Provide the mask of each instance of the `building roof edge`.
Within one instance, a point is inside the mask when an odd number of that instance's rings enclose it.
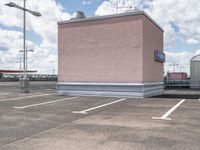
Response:
[[[102,16],[98,16],[88,17],[80,19],[76,19],[63,21],[59,21],[57,22],[58,24],[59,25],[71,23],[82,22],[88,21],[99,20],[112,18],[121,17],[127,16],[138,15],[143,15],[145,16],[153,23],[163,32],[164,32],[163,28],[156,22],[144,11],[131,11],[129,12],[117,14],[108,15]]]

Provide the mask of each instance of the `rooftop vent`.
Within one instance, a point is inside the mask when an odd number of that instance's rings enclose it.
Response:
[[[80,19],[85,18],[85,14],[81,11],[76,11],[78,12],[74,12],[71,18],[71,20],[78,19]]]

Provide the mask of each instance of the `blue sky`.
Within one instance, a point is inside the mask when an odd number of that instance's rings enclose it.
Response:
[[[60,2],[67,12],[71,13],[71,14],[76,11],[79,10],[83,11],[88,16],[93,16],[94,14],[94,13],[98,7],[103,1],[104,0],[94,0],[90,2],[92,3],[88,4],[84,4],[83,1],[83,0],[58,0],[58,2]]]
[[[166,56],[165,71],[173,71],[169,64],[176,63],[180,65],[177,67],[175,71],[180,71],[189,72],[189,61],[192,56],[200,53],[200,10],[199,12],[200,4],[197,0],[190,0],[190,3],[186,0],[168,0],[164,1],[158,0],[119,0],[118,6],[122,7],[131,6],[136,7],[140,10],[146,11],[159,25],[163,27],[165,31],[164,42],[164,49]],[[30,15],[27,15],[27,48],[36,50],[34,54],[30,54],[30,68],[33,69],[38,68],[38,72],[47,73],[54,69],[57,70],[57,26],[56,22],[60,20],[68,20],[73,13],[78,10],[83,11],[87,17],[97,15],[104,15],[116,13],[117,0],[44,0],[40,1],[34,0],[27,0],[27,4],[28,8],[42,13],[42,18],[36,18]],[[19,11],[12,8],[5,7],[4,3],[10,2],[10,0],[1,0],[0,3],[0,55],[4,54],[5,57],[0,57],[1,69],[17,69],[19,65],[14,62],[22,56],[17,51],[17,49],[22,49],[22,13]],[[11,0],[18,4],[22,4],[22,0]],[[127,10],[123,8],[117,11],[121,13]],[[38,66],[38,62],[40,62],[39,68]]]

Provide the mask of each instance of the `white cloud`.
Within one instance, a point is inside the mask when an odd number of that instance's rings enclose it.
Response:
[[[21,58],[23,58],[22,53],[18,53],[20,52],[18,51],[22,49],[23,38],[23,34],[21,32],[17,31],[4,30],[0,29],[0,40],[1,38],[0,47],[0,63],[1,69],[19,69],[19,63],[15,63]],[[57,56],[54,55],[50,53],[49,49],[46,48],[35,44],[35,43],[32,42],[27,40],[27,45],[29,48],[30,49],[34,49],[34,52],[28,54],[29,61],[29,69],[36,70],[41,73],[41,72],[46,73],[51,72],[51,70],[56,68],[57,66]],[[51,62],[49,61],[50,59],[51,61]]]
[[[95,13],[95,15],[102,16],[102,15],[106,15],[118,13],[121,13],[128,10],[129,9],[131,8],[129,7],[134,7],[136,5],[133,0],[110,0],[106,1],[103,1],[103,2],[97,9]]]
[[[92,0],[83,0],[83,4],[86,5],[88,5],[92,3],[94,1]]]
[[[191,1],[183,0],[176,0],[178,1],[171,0],[163,1],[157,0],[153,0],[155,1],[150,2],[150,9],[146,9],[154,19],[158,21],[162,26],[164,21],[165,22],[169,24],[172,22],[176,24],[178,28],[178,33],[176,33],[176,36],[178,36],[183,39],[186,43],[191,44],[196,44],[198,43],[196,42],[200,40],[200,14],[199,7],[200,9],[200,4],[198,0],[189,0]]]
[[[188,39],[187,42],[189,44],[198,44],[200,42],[194,39]]]
[[[65,13],[63,7],[54,0],[41,0],[43,1],[28,0],[29,4],[33,10],[41,12],[42,16],[43,17],[38,18],[34,17],[27,17],[29,18],[28,22],[30,22],[30,27],[33,31],[41,36],[43,40],[43,45],[50,47],[56,48],[57,46],[57,21],[64,20],[66,20],[70,18],[70,15],[67,13]]]
[[[2,24],[6,26],[12,27],[13,26],[22,27],[23,23],[22,25],[23,21],[22,23],[23,20],[21,19],[22,17],[22,12],[16,9],[10,8],[8,8],[8,7],[3,4],[5,4],[11,2],[8,0],[1,0],[0,3],[1,12],[0,17],[0,24]],[[19,1],[13,1],[17,3]]]
[[[116,7],[116,5],[112,5],[114,4],[110,1],[104,1],[97,9],[95,13],[95,15],[101,16],[106,15],[113,14],[117,12]]]
[[[27,0],[27,8],[41,13],[43,17],[36,17],[31,15],[27,13],[27,30],[32,31],[42,39],[42,43],[34,43],[31,41],[27,41],[27,45],[28,49],[34,49],[35,52],[29,54],[30,69],[38,70],[41,73],[45,73],[52,72],[52,68],[57,70],[57,58],[56,54],[57,48],[57,21],[70,19],[70,14],[66,13],[63,7],[55,0],[41,0],[43,1]],[[19,49],[22,49],[23,45],[22,46],[23,35],[21,32],[2,29],[0,25],[0,35],[1,40],[0,45],[0,52],[4,57],[1,58],[0,61],[2,65],[0,66],[3,67],[3,65],[5,69],[9,69],[18,68],[18,65],[14,62],[21,56],[18,52]],[[23,15],[22,11],[14,8],[9,8],[3,4],[10,2],[10,0],[1,0],[0,3],[1,12],[0,15],[0,24],[6,27],[17,27],[22,28],[23,22]],[[22,0],[12,0],[17,4]],[[19,4],[22,5],[22,3]]]
[[[31,15],[27,13],[27,28],[32,31],[41,36],[43,40],[43,44],[47,46],[51,46],[56,49],[57,35],[57,21],[62,20],[66,20],[70,18],[70,15],[64,11],[63,7],[58,3],[54,0],[44,0],[40,1],[30,0],[28,1],[27,2],[27,8],[36,11],[40,12],[42,15],[41,17],[36,17]],[[22,15],[22,11],[19,10],[14,8],[10,8],[4,5],[6,3],[10,1],[8,0],[1,0],[0,4],[2,7],[2,15],[0,15],[0,24],[7,26],[16,27],[22,27],[23,23],[22,21],[23,16]]]
[[[175,41],[177,38],[176,32],[174,28],[173,28],[171,24],[165,24],[162,26],[164,29],[164,46],[167,47],[172,47],[174,45]]]

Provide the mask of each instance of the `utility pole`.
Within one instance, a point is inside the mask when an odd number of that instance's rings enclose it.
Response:
[[[176,67],[180,65],[178,64],[177,64],[174,62],[171,64],[168,65],[173,67],[173,72],[175,72]]]

